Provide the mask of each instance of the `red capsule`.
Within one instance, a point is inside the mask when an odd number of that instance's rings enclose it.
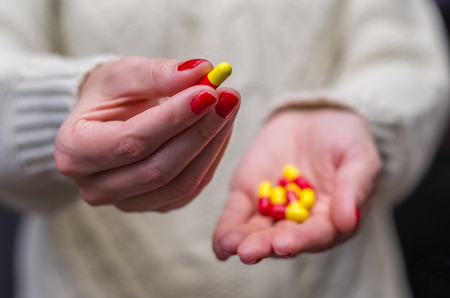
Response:
[[[301,189],[309,188],[314,190],[313,186],[312,186],[306,178],[302,176],[298,176],[294,181]]]
[[[282,177],[283,178],[280,178],[278,183],[280,186],[287,187],[285,186],[291,182],[285,177]]]
[[[280,204],[276,204],[278,205],[273,205],[271,209],[270,216],[276,221],[280,220],[285,219],[286,209],[286,205]]]
[[[296,192],[292,190],[288,190],[290,191],[287,191],[286,195],[288,203],[294,202],[299,200],[299,198],[296,193]]]
[[[265,198],[260,198],[259,201],[258,205],[258,209],[260,213],[261,214],[266,216],[270,215],[271,209],[270,199],[267,197]]]

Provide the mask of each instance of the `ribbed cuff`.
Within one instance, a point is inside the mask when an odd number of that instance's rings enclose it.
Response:
[[[71,111],[78,99],[79,90],[81,85],[92,70],[104,63],[111,61],[113,57],[98,57],[91,59],[76,60],[72,59],[48,59],[32,62],[25,66],[17,82],[16,93],[16,103],[14,125],[18,157],[21,164],[25,166],[28,174],[32,175],[46,171],[57,171],[54,159],[54,144],[57,132]]]
[[[11,57],[7,59],[1,59],[0,78],[0,199],[12,207],[21,210],[45,212],[51,212],[75,200],[78,196],[78,191],[76,185],[72,179],[65,177],[58,171],[54,158],[54,143],[59,128],[70,113],[78,98],[79,88],[91,71],[100,65],[112,61],[117,58],[109,56],[86,59],[72,59],[49,56],[44,57]]]

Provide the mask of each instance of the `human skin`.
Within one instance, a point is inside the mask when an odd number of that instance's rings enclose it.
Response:
[[[359,217],[356,213],[364,214],[367,210],[373,189],[382,164],[366,122],[355,112],[335,109],[318,109],[314,110],[291,110],[278,113],[265,124],[242,160],[234,176],[229,197],[213,236],[213,248],[218,259],[223,260],[236,253],[245,264],[254,264],[265,258],[273,256],[288,256],[309,252],[318,252],[327,250],[345,241],[354,235],[357,230]],[[284,164],[296,164],[315,187],[317,197],[308,219],[302,223],[285,220],[275,222],[269,217],[260,215],[257,210],[257,191],[259,183],[264,180],[275,182],[279,180]]]
[[[61,173],[74,179],[78,186],[82,198],[91,205],[113,205],[124,211],[166,211],[183,206],[196,197],[212,178],[228,143],[240,101],[240,95],[236,90],[229,88],[215,89],[197,84],[214,66],[206,60],[180,68],[182,61],[166,59],[149,59],[138,57],[127,57],[118,61],[106,64],[93,71],[82,87],[78,102],[58,132],[55,147],[55,158],[58,169]],[[161,104],[160,99],[170,97]]]

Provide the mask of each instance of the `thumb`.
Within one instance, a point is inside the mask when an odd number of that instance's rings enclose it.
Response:
[[[350,233],[356,230],[359,222],[359,209],[364,206],[373,189],[376,179],[381,168],[381,162],[375,150],[370,150],[371,152],[360,152],[346,156],[338,168],[332,198],[330,203],[331,219],[338,230],[343,233]]]
[[[183,62],[179,60],[169,59],[149,59],[141,57],[127,57],[105,65],[94,71],[83,86],[82,95],[89,93],[101,101],[121,98],[150,99],[156,99],[166,97],[170,97],[188,88],[197,84],[213,69],[213,65],[209,61],[202,59],[194,59]]]

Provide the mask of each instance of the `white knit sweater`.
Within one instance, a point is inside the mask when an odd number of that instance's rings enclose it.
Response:
[[[403,278],[403,271],[388,209],[412,188],[426,168],[435,149],[448,108],[448,69],[438,16],[427,0],[108,0],[1,0],[0,5],[0,196],[4,202],[28,213],[20,234],[18,263],[19,293],[20,298],[117,297],[258,297],[347,297],[404,297],[408,295]],[[77,99],[77,91],[84,76],[99,63],[110,60],[107,54],[186,59],[202,57],[215,63],[228,61],[236,70],[226,84],[242,92],[243,101],[229,148],[212,182],[197,199],[183,209],[167,213],[124,214],[112,207],[92,208],[77,198],[77,190],[73,182],[58,173],[53,157],[55,135]],[[368,120],[384,163],[383,172],[374,205],[363,221],[359,234],[350,241],[325,253],[299,256],[295,258],[266,260],[255,266],[245,266],[235,257],[223,263],[216,260],[211,249],[211,235],[227,195],[227,190],[233,171],[267,114],[280,105],[319,105],[319,101],[349,106]]]

